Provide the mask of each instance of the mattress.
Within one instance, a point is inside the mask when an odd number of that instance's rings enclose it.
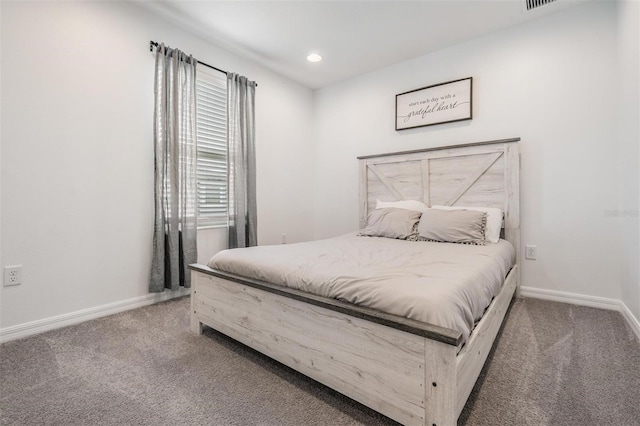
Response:
[[[468,339],[476,321],[480,319],[492,300],[499,292],[507,274],[515,262],[515,249],[505,240],[483,246],[419,241],[409,241],[375,237],[363,237],[353,233],[334,238],[294,244],[255,247],[225,250],[215,255],[208,264],[211,268],[250,278],[288,287],[459,331],[463,334],[463,343]]]

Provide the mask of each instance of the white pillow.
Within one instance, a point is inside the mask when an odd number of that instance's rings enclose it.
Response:
[[[431,208],[446,210],[473,210],[487,213],[487,219],[485,233],[485,240],[494,243],[498,243],[502,226],[502,213],[501,209],[497,208],[474,207],[452,206],[443,206],[435,205]]]
[[[384,201],[377,200],[376,209],[389,208],[398,208],[408,210],[421,212],[422,213],[429,208],[423,203],[419,201],[415,200],[408,200],[388,202]]]

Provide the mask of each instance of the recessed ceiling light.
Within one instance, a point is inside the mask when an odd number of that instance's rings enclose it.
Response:
[[[313,53],[307,56],[307,60],[310,62],[318,62],[322,60],[322,57],[319,55],[315,53]]]

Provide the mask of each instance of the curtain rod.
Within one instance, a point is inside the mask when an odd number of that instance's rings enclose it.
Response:
[[[223,73],[226,74],[228,74],[228,72],[218,68],[205,63],[201,61],[197,60],[198,64],[200,64],[207,67]],[[153,52],[154,47],[158,48],[159,43],[152,40],[151,42],[150,40],[150,51]]]

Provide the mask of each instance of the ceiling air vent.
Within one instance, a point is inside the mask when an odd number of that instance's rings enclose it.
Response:
[[[555,2],[557,0],[523,0],[523,5],[525,10],[528,11],[538,8],[547,4]]]

